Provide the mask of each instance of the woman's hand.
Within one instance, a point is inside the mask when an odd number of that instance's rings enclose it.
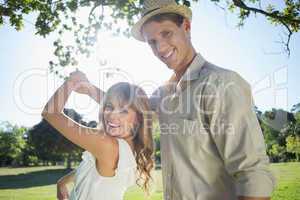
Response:
[[[58,182],[57,185],[57,199],[60,200],[65,200],[69,199],[69,194],[66,184]]]
[[[71,73],[70,74],[68,81],[71,85],[73,91],[90,96],[93,99],[98,103],[100,103],[101,100],[104,95],[104,92],[95,86],[91,84],[84,73],[78,70],[75,71]]]
[[[89,81],[84,73],[78,70],[75,71],[71,73],[70,74],[68,81],[72,82],[72,85],[74,85],[74,90],[75,92],[88,95],[93,86]]]

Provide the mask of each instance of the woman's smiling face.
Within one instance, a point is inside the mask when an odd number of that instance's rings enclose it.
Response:
[[[132,135],[132,131],[134,128],[137,121],[137,115],[135,111],[127,105],[121,105],[116,101],[111,100],[113,101],[107,101],[104,106],[103,113],[103,121],[106,133],[114,137],[126,138]]]

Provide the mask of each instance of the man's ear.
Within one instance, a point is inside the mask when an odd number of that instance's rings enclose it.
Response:
[[[186,35],[189,39],[190,41],[191,37],[191,24],[190,20],[189,20],[185,18],[181,26],[182,26],[183,29],[186,34]]]
[[[190,20],[189,20],[185,18],[184,19],[182,25],[185,31],[190,32],[191,30],[191,24]]]

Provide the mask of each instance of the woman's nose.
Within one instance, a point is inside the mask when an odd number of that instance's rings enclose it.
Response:
[[[111,120],[116,120],[120,118],[120,112],[118,111],[113,111],[108,113],[107,114],[107,115],[110,121]]]

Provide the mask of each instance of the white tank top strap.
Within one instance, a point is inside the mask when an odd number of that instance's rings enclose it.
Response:
[[[95,159],[93,155],[88,151],[85,151],[83,152],[81,157],[83,161],[89,161],[94,163]]]

